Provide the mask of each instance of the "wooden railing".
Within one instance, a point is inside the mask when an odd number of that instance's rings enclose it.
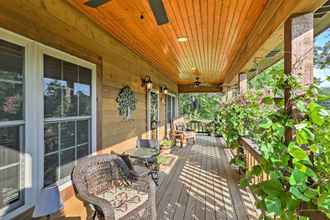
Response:
[[[252,167],[259,164],[261,160],[261,154],[259,150],[258,151],[258,146],[251,140],[247,138],[240,138],[240,144],[244,152],[245,161],[246,171],[248,171],[252,169]],[[255,184],[259,183],[268,179],[269,179],[268,175],[267,174],[263,172],[260,176],[252,178],[252,182]]]
[[[214,126],[212,122],[197,120],[190,120],[186,122],[187,128],[196,131],[198,133],[205,133],[209,134],[213,132],[214,130]]]

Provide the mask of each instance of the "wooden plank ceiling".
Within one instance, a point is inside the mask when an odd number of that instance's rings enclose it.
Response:
[[[197,75],[203,83],[219,83],[223,82],[225,72],[230,66],[236,54],[251,31],[267,4],[267,0],[170,0],[163,0],[170,22],[161,26],[157,25],[147,0],[113,0],[96,9],[90,8],[84,5],[87,0],[71,0],[68,1],[113,35],[117,39],[142,56],[157,68],[179,84],[188,84],[193,82]],[[180,43],[176,40],[180,37],[187,37],[188,41]]]

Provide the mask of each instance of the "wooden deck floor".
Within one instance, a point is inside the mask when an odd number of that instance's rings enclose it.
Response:
[[[247,191],[240,189],[238,185],[239,178],[236,172],[231,167],[228,161],[229,151],[223,148],[221,139],[213,137],[203,136],[199,136],[197,144],[179,149],[172,153],[178,156],[178,159],[171,171],[163,180],[157,192],[157,208],[158,219],[165,220],[173,220],[171,219],[181,220],[185,219],[189,220],[193,219],[204,220],[227,219],[257,219],[257,211],[253,204],[254,204],[253,196]]]

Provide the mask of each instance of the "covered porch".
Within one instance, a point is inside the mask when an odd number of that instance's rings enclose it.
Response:
[[[253,195],[249,189],[241,189],[239,185],[239,175],[238,170],[233,168],[229,162],[233,156],[232,151],[224,146],[224,142],[222,138],[208,136],[204,134],[197,135],[197,144],[189,144],[183,148],[179,147],[173,149],[171,154],[177,157],[176,161],[169,172],[161,174],[160,185],[157,189],[156,194],[156,203],[158,219],[163,220],[168,220],[197,219],[201,220],[224,219],[235,219],[239,220],[244,219],[257,220],[260,215],[260,211],[255,206],[255,200]],[[64,218],[70,220],[78,220],[86,218],[86,213],[81,203],[77,199],[73,198],[69,200],[63,214],[57,218]]]
[[[229,149],[230,144],[224,142],[224,130],[216,134],[213,122],[206,124],[185,120],[179,111],[179,94],[213,93],[222,94],[221,102],[216,104],[219,109],[243,103],[248,92],[248,80],[262,72],[279,61],[284,59],[284,73],[287,80],[299,75],[303,88],[313,83],[314,37],[330,26],[330,0],[178,0],[95,0],[12,0],[0,2],[0,209],[0,219],[11,220],[31,219],[41,191],[51,186],[57,187],[64,205],[62,212],[53,215],[53,219],[86,220],[86,207],[77,196],[72,184],[72,171],[79,161],[97,155],[121,154],[136,149],[138,140],[151,140],[158,144],[163,140],[173,140],[175,145],[170,154],[174,159],[166,171],[161,169],[160,184],[156,192],[157,219],[169,220],[194,219],[258,219],[261,213],[255,206],[255,198],[248,187],[240,189],[239,182],[243,171],[229,163],[235,155],[243,157],[247,172],[259,164],[262,158],[255,144],[247,138],[237,138],[238,149]],[[280,98],[271,93],[270,102],[283,101],[283,111],[286,118],[293,118],[294,107],[291,95],[295,91],[286,79]],[[176,123],[182,121],[186,123],[198,123],[190,128],[197,128],[197,142],[192,145],[182,134],[190,125],[180,132],[181,145],[176,143]],[[269,176],[262,173],[249,181],[257,183],[268,180]],[[295,135],[284,126],[286,143],[295,139]],[[278,209],[278,204],[271,203],[271,208]]]

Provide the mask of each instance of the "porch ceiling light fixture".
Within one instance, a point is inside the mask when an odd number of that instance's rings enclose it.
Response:
[[[189,41],[187,40],[189,39],[185,36],[180,36],[182,37],[177,37],[177,42],[182,43]]]
[[[161,87],[160,88],[161,92],[166,95],[168,94],[168,89],[166,85]]]
[[[148,90],[152,89],[152,83],[151,78],[148,74],[143,80],[143,81],[142,85],[146,87]]]

